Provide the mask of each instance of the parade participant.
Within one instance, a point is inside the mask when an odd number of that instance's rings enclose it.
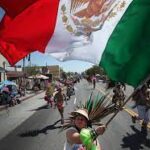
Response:
[[[84,105],[82,104],[79,106],[77,106],[77,110],[74,111],[70,113],[70,117],[69,118],[65,120],[65,122],[63,126],[63,129],[68,129],[66,132],[66,140],[64,148],[64,150],[101,150],[101,147],[97,138],[98,136],[103,134],[105,130],[105,125],[101,124],[100,121],[102,119],[108,115],[116,111],[115,110],[115,109],[111,102],[108,102],[107,97],[107,95],[106,95],[99,97],[99,94],[96,98],[92,99],[92,92],[91,95]],[[93,125],[97,125],[97,126],[94,130]],[[107,104],[106,102],[107,100]]]
[[[137,90],[138,91],[134,94],[133,99],[135,101],[135,105],[137,108],[138,112],[138,116],[132,116],[132,122],[135,123],[137,119],[138,120],[143,120],[142,124],[141,131],[147,131],[147,125],[150,119],[149,118],[149,112],[150,114],[149,110],[150,106],[149,100],[150,102],[149,98],[149,94],[147,94],[149,91],[149,89],[147,89],[147,85],[143,85],[141,89]]]
[[[123,86],[119,83],[117,83],[113,89],[113,93],[112,102],[115,106],[117,109],[118,105],[120,108],[123,104],[125,97],[122,87]]]
[[[92,80],[91,78],[93,85],[93,89],[95,89],[96,85],[96,78],[95,73],[92,77]]]
[[[58,88],[57,91],[58,91],[55,95],[54,97],[54,101],[56,104],[58,110],[61,116],[61,124],[65,123],[64,122],[64,114],[63,116],[64,110],[64,98],[62,93],[62,89],[60,88]]]
[[[51,108],[53,105],[53,97],[54,89],[53,85],[49,83],[46,90],[45,95],[45,99],[47,102],[48,107],[50,104]]]
[[[68,104],[67,101],[67,87],[64,85],[62,88],[62,92],[63,98],[65,102],[66,106]]]
[[[96,149],[97,150],[101,150],[100,145],[97,139],[95,138],[99,137],[97,136],[103,134],[105,130],[105,126],[103,125],[102,125],[95,129],[95,130],[90,128],[90,126],[88,114],[86,109],[78,109],[78,110],[71,113],[73,117],[74,128],[67,130],[66,135],[67,141],[64,150],[86,150],[85,147],[87,146],[90,147],[95,147]],[[88,139],[90,137],[87,137],[91,134],[93,134],[90,138],[90,139]],[[85,140],[86,138],[89,140],[89,144],[86,140]],[[89,130],[85,130],[89,128]],[[85,144],[86,146],[84,146]]]
[[[121,82],[119,82],[122,89],[123,90],[125,91],[126,90],[126,86],[125,83]]]

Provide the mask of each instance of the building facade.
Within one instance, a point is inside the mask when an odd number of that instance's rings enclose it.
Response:
[[[47,66],[48,70],[49,73],[52,74],[53,78],[60,78],[60,69],[59,65],[54,65],[52,66]]]
[[[51,66],[33,66],[27,67],[25,68],[26,72],[30,75],[28,76],[33,75],[33,74],[30,73],[33,73],[33,69],[34,71],[34,76],[36,74],[42,74],[48,76],[50,80],[59,78],[60,76],[60,69],[59,65],[55,65]]]
[[[0,82],[6,80],[7,80],[6,71],[6,66],[10,64],[8,62],[0,53]]]

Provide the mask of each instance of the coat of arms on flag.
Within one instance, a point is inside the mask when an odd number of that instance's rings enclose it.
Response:
[[[112,15],[114,8],[120,4],[116,1],[118,0],[69,0],[65,0],[61,7],[62,20],[64,25],[65,25],[66,30],[75,36],[79,37],[83,37],[84,40],[83,45],[90,44],[93,40],[92,32],[94,32],[100,30],[103,26],[106,20],[114,16]]]

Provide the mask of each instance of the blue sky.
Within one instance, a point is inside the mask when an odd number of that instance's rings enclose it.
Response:
[[[69,71],[74,72],[78,72],[80,73],[91,67],[93,64],[87,62],[79,61],[70,61],[62,62],[58,61],[50,56],[48,56],[44,54],[37,52],[35,52],[31,54],[31,65],[43,66],[47,64],[48,65],[59,65],[64,71],[69,72]],[[4,13],[4,12],[0,7],[0,21],[2,17]],[[20,62],[16,63],[19,65],[22,65],[23,64],[21,60]],[[24,64],[28,65],[29,63],[26,59],[26,63]]]
[[[53,65],[59,65],[64,71],[69,72],[69,71],[72,72],[78,72],[80,73],[91,67],[93,64],[81,61],[70,61],[62,62],[58,61],[54,58],[45,54],[39,53],[40,52],[35,52],[31,54],[31,64],[34,65],[40,66]],[[27,65],[29,65],[29,63],[27,59],[25,61],[26,66]],[[16,63],[18,64],[22,64],[22,61],[18,62],[20,63]]]

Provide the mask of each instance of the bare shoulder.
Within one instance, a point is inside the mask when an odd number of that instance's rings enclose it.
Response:
[[[77,130],[72,128],[66,131],[66,136],[69,137],[78,132],[77,131]]]
[[[67,129],[66,135],[67,141],[68,141],[73,144],[80,144],[81,143],[80,136],[79,132],[75,129],[69,129],[68,131]]]

